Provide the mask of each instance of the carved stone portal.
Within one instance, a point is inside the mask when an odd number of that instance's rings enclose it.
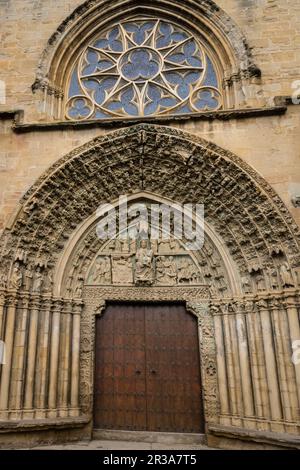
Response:
[[[84,290],[84,301],[85,307],[81,319],[81,333],[80,374],[81,378],[80,397],[82,410],[86,413],[92,413],[93,399],[94,364],[95,324],[97,315],[101,315],[105,311],[106,301],[112,301],[123,300],[135,302],[168,302],[180,301],[185,302],[187,310],[198,318],[200,357],[205,419],[211,423],[217,422],[219,413],[219,401],[216,362],[216,355],[213,317],[210,312],[209,303],[209,288],[204,286],[167,287],[141,286],[124,287],[110,286],[104,287],[86,286]]]

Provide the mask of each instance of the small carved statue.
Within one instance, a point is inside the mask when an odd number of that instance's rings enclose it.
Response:
[[[7,284],[7,276],[4,272],[0,273],[0,288],[5,289]]]
[[[209,285],[209,289],[211,297],[218,297],[219,293],[217,288],[214,283],[212,283]]]
[[[22,271],[18,262],[17,261],[14,265],[10,280],[9,285],[10,288],[13,289],[18,289],[22,287],[23,283],[23,276]]]
[[[242,287],[245,294],[247,294],[251,293],[252,289],[251,288],[251,283],[250,279],[246,276],[243,276],[241,279],[242,283]]]
[[[32,291],[34,293],[40,293],[42,289],[43,279],[43,274],[40,266],[37,266],[35,273],[33,282]]]
[[[45,292],[50,293],[52,292],[53,288],[54,281],[53,280],[53,274],[51,270],[50,269],[47,273],[44,284],[44,288]]]
[[[141,239],[140,246],[136,253],[135,260],[136,261],[135,266],[135,284],[152,284],[154,280],[153,259],[153,250],[148,248],[148,241],[145,239]]]
[[[271,289],[275,290],[278,289],[278,276],[277,269],[272,267],[270,267],[269,269],[268,267],[269,284]]]
[[[282,283],[282,286],[285,287],[289,288],[290,287],[295,287],[295,282],[294,282],[290,267],[289,266],[287,262],[286,262],[282,264],[280,268],[280,275]]]
[[[83,293],[84,282],[84,278],[81,276],[79,276],[79,277],[76,284],[74,295],[77,298],[81,298]]]
[[[26,267],[25,274],[25,289],[29,291],[31,287],[33,275],[33,268],[31,264],[30,264]]]
[[[260,273],[256,275],[256,282],[257,290],[258,292],[263,291],[266,289],[265,279],[263,274],[261,273]]]

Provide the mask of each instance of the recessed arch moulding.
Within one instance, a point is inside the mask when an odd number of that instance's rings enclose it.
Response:
[[[158,0],[137,2],[133,0],[126,0],[111,2],[104,0],[90,0],[79,7],[61,24],[49,40],[47,46],[43,52],[38,68],[35,81],[32,87],[34,92],[46,119],[64,119],[64,107],[67,97],[66,95],[73,65],[86,46],[104,29],[121,21],[147,16],[173,22],[185,28],[198,38],[205,45],[216,65],[220,83],[223,88],[223,104],[225,109],[247,107],[257,107],[263,105],[260,81],[260,71],[255,64],[251,55],[251,50],[245,38],[239,28],[229,16],[212,1],[208,0],[203,0],[196,2],[192,0],[180,1]]]
[[[92,415],[93,373],[93,332],[95,315],[103,310],[106,300],[183,300],[198,317],[205,390],[204,394],[207,432],[212,425],[233,426],[299,435],[298,410],[299,406],[300,368],[291,362],[292,342],[300,337],[298,306],[300,274],[299,229],[276,193],[253,169],[235,155],[204,140],[172,128],[140,124],[95,139],[67,155],[52,166],[22,198],[17,216],[1,237],[0,336],[6,343],[6,366],[1,370],[0,415],[1,420],[64,418],[72,420],[85,415],[89,421]],[[95,234],[96,212],[101,203],[116,202],[123,193],[129,196],[129,204],[137,201],[154,202],[204,203],[206,219],[206,238],[203,250],[190,254],[177,244],[151,246],[153,259],[151,283],[141,285],[135,282],[137,246],[122,245],[115,240],[111,245],[101,243]],[[255,361],[259,355],[260,365]]]
[[[206,141],[176,130],[158,126],[140,125],[95,139],[57,162],[23,197],[18,215],[11,229],[5,231],[2,237],[2,262],[7,274],[11,273],[13,262],[40,264],[41,270],[49,267],[57,269],[57,263],[61,258],[63,248],[68,254],[68,260],[80,241],[96,236],[96,211],[100,203],[116,201],[121,194],[128,194],[131,201],[143,199],[156,202],[203,203],[205,207],[207,241],[213,246],[207,247],[205,259],[213,258],[211,251],[216,248],[216,261],[210,261],[206,278],[217,285],[221,275],[217,269],[220,263],[228,289],[223,291],[230,295],[255,293],[273,286],[266,271],[277,268],[281,262],[287,263],[289,269],[297,269],[299,262],[298,241],[297,237],[299,229],[278,196],[264,180],[242,160],[230,153]],[[97,251],[100,241],[86,244],[93,250],[88,255],[88,260]],[[278,276],[277,288],[284,287]],[[219,288],[214,297],[223,296]],[[261,285],[257,280],[263,270]],[[62,295],[61,290],[56,286],[56,293]],[[295,284],[297,280],[296,270],[293,278]],[[207,264],[199,259],[199,266]],[[62,273],[55,277],[62,280]],[[84,261],[83,253],[78,257]],[[217,278],[213,277],[214,267]]]

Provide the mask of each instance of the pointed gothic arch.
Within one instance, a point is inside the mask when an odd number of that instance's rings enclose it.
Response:
[[[300,336],[298,307],[299,299],[299,230],[283,203],[270,186],[251,168],[235,155],[209,142],[173,128],[141,124],[96,138],[57,161],[28,191],[22,199],[15,219],[2,235],[0,245],[1,254],[0,327],[7,346],[7,364],[1,370],[0,423],[9,428],[18,420],[20,428],[28,426],[28,420],[36,420],[36,426],[54,427],[63,421],[65,426],[83,425],[91,420],[92,404],[93,339],[94,317],[108,300],[178,300],[186,301],[188,309],[198,315],[201,347],[207,433],[239,432],[237,428],[256,429],[256,439],[263,426],[276,442],[276,431],[299,435],[299,427],[297,423],[300,377],[299,367],[290,362],[292,342]],[[93,215],[101,202],[115,201],[120,194],[138,197],[205,204],[212,251],[206,249],[201,270],[207,269],[209,282],[182,285],[143,287],[106,285],[77,287],[76,283],[84,278],[84,264],[91,264],[99,248],[95,242]],[[72,281],[70,292],[63,287],[69,275]],[[234,278],[243,280],[234,290]],[[73,255],[78,256],[79,263],[73,264]],[[213,292],[208,289],[212,282],[215,288]],[[255,359],[260,355],[260,365]],[[267,389],[260,386],[267,382]],[[75,268],[70,276],[71,265]]]

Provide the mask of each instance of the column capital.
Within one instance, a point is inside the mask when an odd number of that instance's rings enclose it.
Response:
[[[73,307],[72,311],[73,315],[81,315],[84,303],[83,302],[83,301],[78,300],[73,300]]]
[[[17,306],[18,302],[17,292],[10,292],[7,297],[6,299],[7,305],[8,307],[13,306]]]
[[[41,297],[39,295],[35,294],[36,295],[31,295],[31,299],[30,308],[33,310],[40,309],[41,305]]]
[[[64,300],[56,298],[58,299],[53,299],[53,312],[61,313],[61,312],[63,308],[63,301]]]
[[[265,299],[257,299],[256,301],[256,305],[259,310],[264,310],[268,311],[269,309],[268,301]]]

